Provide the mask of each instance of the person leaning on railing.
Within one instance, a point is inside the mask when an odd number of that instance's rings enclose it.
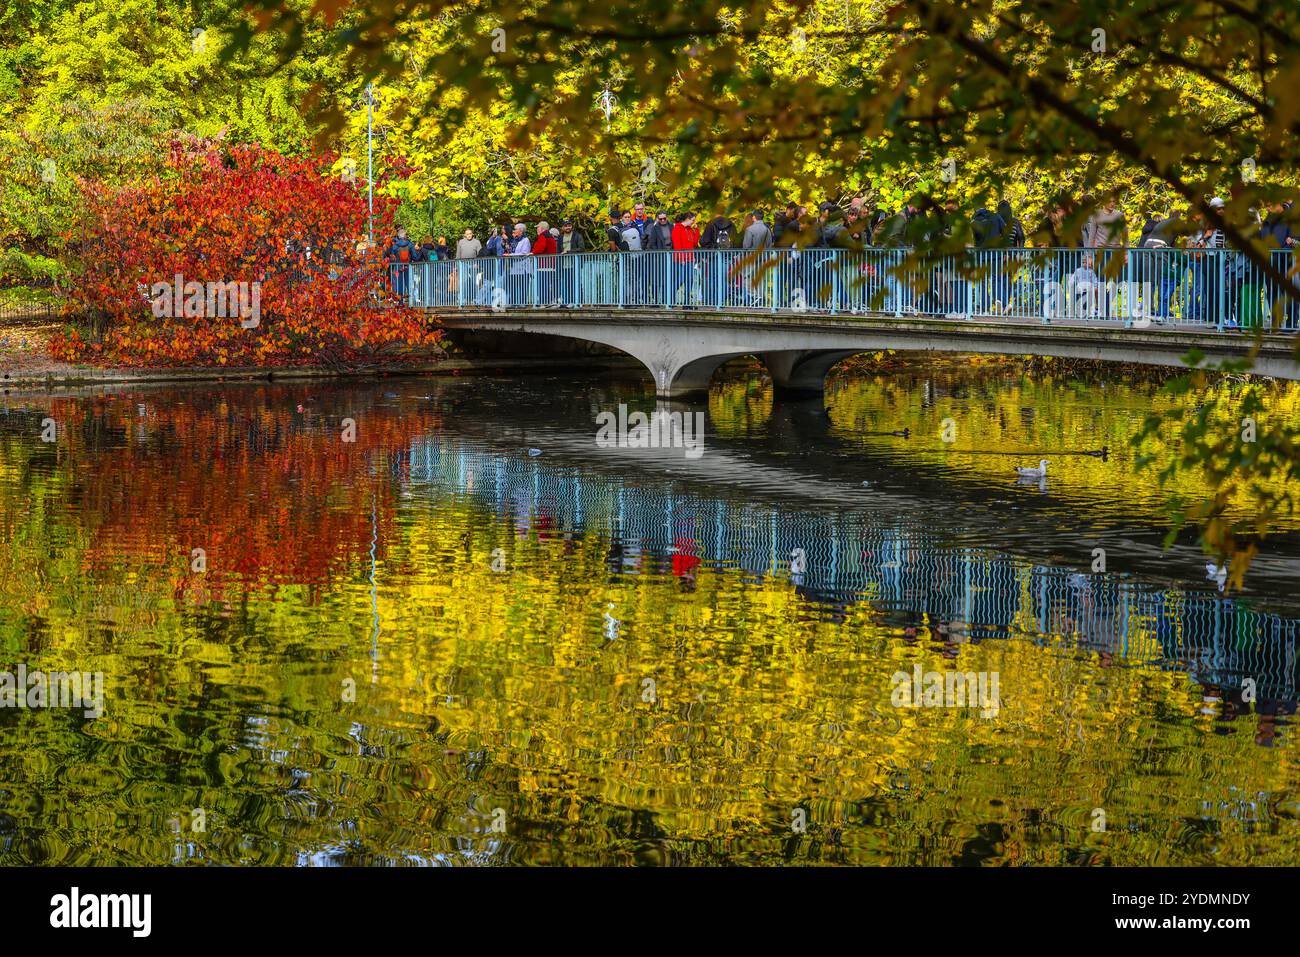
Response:
[[[701,286],[702,296],[706,304],[719,307],[727,303],[731,298],[725,290],[729,282],[728,271],[732,260],[725,251],[739,245],[736,226],[725,214],[719,213],[705,227],[700,238],[700,249],[712,251],[706,253],[701,272]]]
[[[509,269],[510,301],[512,305],[528,305],[530,300],[532,267],[531,246],[523,223],[516,223],[512,231],[514,241],[508,254],[512,261]]]
[[[892,250],[879,260],[878,273],[886,294],[880,306],[884,311],[901,313],[911,308],[906,284],[899,281],[896,270],[904,255],[899,250],[909,245],[914,237],[910,233],[909,227],[920,214],[920,209],[915,203],[909,202],[898,212],[886,215],[876,226],[871,236],[871,245],[879,249]]]
[[[1274,202],[1268,206],[1268,212],[1260,231],[1261,239],[1272,247],[1271,258],[1274,265],[1289,273],[1293,263],[1285,262],[1286,254],[1294,257],[1297,240],[1297,229],[1291,217],[1292,207],[1290,203]],[[1283,289],[1275,283],[1268,283],[1271,294],[1268,298],[1271,311],[1277,311],[1279,303],[1283,303],[1284,315],[1283,328],[1289,331],[1296,329],[1300,315],[1300,305],[1297,301],[1300,291],[1294,289],[1289,299]],[[1297,280],[1292,276],[1293,287]]]
[[[1188,305],[1191,318],[1204,323],[1217,323],[1222,302],[1221,277],[1223,269],[1222,261],[1224,244],[1223,233],[1202,216],[1198,226],[1186,243],[1191,261],[1192,287]],[[1223,209],[1224,200],[1215,196],[1210,202],[1210,206],[1217,209]]]
[[[672,225],[666,210],[658,210],[653,221],[646,225],[643,249],[654,254],[646,257],[649,266],[648,291],[651,301],[659,305],[671,305],[671,263],[669,253],[672,248]]]
[[[742,237],[742,247],[745,259],[758,260],[765,255],[762,251],[768,249],[772,243],[772,232],[764,221],[762,210],[755,209],[746,217]],[[751,307],[764,304],[765,275],[761,273],[756,262],[749,262],[744,268],[741,290],[744,304]]]
[[[700,233],[696,225],[696,215],[691,211],[682,214],[672,230],[673,264],[673,282],[670,294],[672,303],[676,304],[678,289],[682,290],[682,305],[686,308],[692,308],[692,296],[697,267],[695,250],[699,247]]]
[[[549,223],[542,221],[536,226],[536,239],[531,248],[532,255],[536,257],[537,273],[537,294],[536,305],[555,305],[558,301],[555,278],[557,243],[551,233]]]
[[[1120,279],[1112,263],[1118,255],[1127,270],[1126,250],[1128,246],[1128,223],[1116,192],[1112,191],[1106,194],[1099,209],[1095,207],[1083,227],[1083,247],[1096,250],[1095,268],[1101,281]],[[1110,316],[1118,304],[1110,298],[1107,289],[1103,285],[1098,305],[1100,316]]]
[[[561,305],[568,306],[577,305],[580,301],[580,259],[574,258],[574,254],[585,252],[585,241],[581,232],[577,230],[572,219],[566,219],[561,222],[560,235],[557,241],[557,250],[560,255],[558,269]]]
[[[1262,312],[1262,290],[1247,258],[1241,251],[1229,246],[1225,243],[1224,283],[1224,320],[1226,326],[1235,328],[1242,326],[1256,327]],[[1258,209],[1252,208],[1247,210],[1248,232],[1258,234],[1262,224],[1262,215]]]
[[[395,294],[404,298],[409,294],[409,264],[415,261],[417,247],[407,238],[407,230],[400,226],[393,241],[385,252],[385,258],[389,265],[390,285]]]
[[[641,305],[645,284],[643,274],[646,264],[645,260],[639,255],[642,249],[642,232],[635,222],[631,210],[622,212],[619,226],[620,244],[621,251],[637,254],[625,258],[622,263],[623,289],[622,302],[626,305]]]

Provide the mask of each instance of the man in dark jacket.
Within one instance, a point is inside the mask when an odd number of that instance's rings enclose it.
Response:
[[[672,227],[666,211],[659,210],[653,221],[646,227],[646,237],[643,249],[650,250],[668,250],[672,248],[671,237]]]
[[[1002,237],[1007,225],[1001,216],[996,213],[985,208],[979,208],[972,219],[971,227],[974,240],[974,246],[978,249],[985,249],[996,248],[1002,245]]]
[[[605,232],[607,251],[612,252],[628,251],[622,237],[621,211],[611,210],[609,216],[609,224]]]
[[[999,202],[996,208],[997,215],[1003,221],[1003,229],[999,244],[1004,248],[1013,249],[1023,248],[1026,244],[1026,231],[1022,222],[1015,216],[1009,201],[1004,199]],[[995,296],[1001,310],[1006,313],[1012,310],[1014,293],[1011,270],[1013,262],[1019,262],[1021,257],[1014,254],[1003,254],[995,265],[996,271]]]
[[[971,289],[978,297],[972,305],[973,311],[978,312],[985,309],[993,311],[999,298],[1000,284],[997,278],[1003,259],[993,251],[1003,246],[1007,225],[1000,215],[985,208],[979,208],[970,222],[975,250],[973,266],[986,272],[984,280],[972,280]]]
[[[1260,238],[1271,247],[1271,264],[1288,273],[1292,266],[1297,242],[1297,230],[1291,215],[1291,205],[1275,202],[1270,204],[1268,214],[1260,228]],[[1289,298],[1286,291],[1275,283],[1267,284],[1274,291],[1271,297],[1271,309],[1275,313],[1280,309],[1284,310],[1284,329],[1295,330],[1300,313],[1300,288],[1295,287],[1297,280],[1292,276],[1292,290]]]
[[[812,272],[813,288],[808,299],[815,301],[819,308],[846,308],[846,298],[843,294],[844,279],[849,278],[841,274],[849,265],[848,250],[856,244],[847,228],[844,213],[835,203],[827,201],[819,205],[818,236],[817,247],[828,251],[818,254]]]
[[[577,230],[572,219],[564,219],[561,223],[561,232],[557,243],[561,305],[568,307],[580,304],[580,275],[582,259],[574,255],[585,251],[585,242],[582,233]]]
[[[643,250],[653,251],[654,255],[646,257],[648,273],[648,294],[652,303],[666,306],[669,292],[671,267],[668,253],[672,248],[672,226],[666,211],[659,210],[652,221],[647,224]]]
[[[778,211],[774,216],[772,246],[791,245],[790,238],[785,235],[788,230],[799,231],[799,205],[792,202],[786,205],[783,211]]]
[[[1148,209],[1140,234],[1138,248],[1149,248],[1154,233],[1154,238],[1162,242],[1167,246],[1171,242],[1168,233],[1168,217],[1156,209]]]

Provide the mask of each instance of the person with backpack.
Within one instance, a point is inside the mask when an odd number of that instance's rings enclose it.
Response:
[[[410,264],[416,261],[417,248],[407,237],[407,230],[403,227],[398,227],[394,240],[386,251],[385,258],[389,265],[390,286],[395,294],[404,298],[409,295]]]
[[[627,246],[623,238],[622,215],[618,210],[611,210],[609,217],[609,224],[606,231],[607,250],[612,253],[627,251]]]
[[[702,296],[706,304],[721,306],[729,298],[725,289],[729,267],[732,260],[727,251],[733,247],[733,237],[736,233],[735,224],[723,214],[719,213],[706,226],[700,238],[700,248],[712,251],[702,256],[701,271]]]
[[[700,249],[729,249],[733,247],[733,236],[736,232],[736,228],[733,222],[723,214],[718,214],[707,224],[700,237]]]

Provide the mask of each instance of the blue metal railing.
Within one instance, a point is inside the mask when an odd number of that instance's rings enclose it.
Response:
[[[863,250],[782,248],[754,251],[732,250],[654,251],[484,258],[391,265],[389,286],[413,306],[441,310],[463,308],[522,309],[545,308],[697,308],[827,315],[879,313],[960,319],[994,316],[1026,321],[1196,326],[1220,329],[1257,327],[1294,331],[1300,318],[1300,283],[1292,250],[1273,250],[1270,264],[1292,279],[1289,291],[1240,253],[1229,249],[1024,248],[981,250],[924,260],[903,248],[868,248]]]

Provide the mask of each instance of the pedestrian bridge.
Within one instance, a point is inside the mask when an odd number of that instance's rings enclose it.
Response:
[[[1294,329],[1299,288],[1291,299],[1232,250],[1033,250],[986,250],[917,265],[904,250],[778,249],[583,254],[474,259],[393,266],[388,281],[412,306],[428,310],[445,328],[555,336],[603,344],[632,356],[646,367],[661,398],[677,398],[707,390],[715,369],[732,358],[754,355],[766,364],[778,392],[818,392],[833,365],[851,355],[884,350],[1050,356],[1180,367],[1191,353],[1201,367],[1252,359],[1254,373],[1300,381]],[[1291,275],[1291,253],[1277,253],[1273,265]]]

